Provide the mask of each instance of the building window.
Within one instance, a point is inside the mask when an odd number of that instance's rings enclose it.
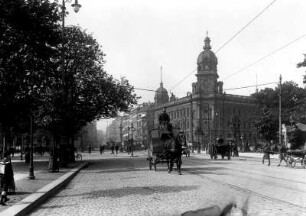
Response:
[[[190,114],[188,113],[190,113],[189,108],[188,106],[187,111],[187,116],[188,118]]]

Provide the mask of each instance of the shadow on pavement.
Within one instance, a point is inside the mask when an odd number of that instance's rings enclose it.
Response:
[[[182,170],[183,174],[185,172],[189,173],[187,172],[192,172],[192,174],[197,174],[195,175],[204,174],[211,174],[220,175],[224,175],[226,174],[219,173],[218,170],[226,170],[225,168],[219,167],[185,167],[187,168],[183,168]]]
[[[196,186],[155,186],[149,187],[151,186],[147,186],[143,187],[128,187],[120,188],[105,190],[99,190],[83,193],[72,195],[70,193],[69,197],[78,196],[82,197],[82,199],[96,199],[102,197],[121,198],[121,197],[137,195],[148,196],[154,194],[176,193],[178,193],[182,191],[187,191],[196,190],[200,187]],[[66,195],[64,196],[58,195],[58,197],[67,197]]]

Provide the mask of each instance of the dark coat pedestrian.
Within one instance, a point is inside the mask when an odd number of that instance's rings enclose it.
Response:
[[[114,145],[111,145],[111,154],[114,154],[114,149],[115,149]]]
[[[9,199],[7,196],[7,194],[9,186],[13,186],[13,190],[15,186],[14,182],[13,171],[13,170],[11,162],[11,153],[9,152],[5,152],[4,154],[4,158],[2,159],[0,163],[2,167],[0,176],[1,184],[1,190],[0,204],[2,205],[6,205],[6,203]]]
[[[281,146],[279,150],[279,158],[280,160],[278,166],[280,166],[282,161],[288,162],[287,161],[286,157],[287,155],[287,149],[285,145],[281,145]]]
[[[116,156],[118,153],[119,149],[119,145],[117,145],[115,146]]]

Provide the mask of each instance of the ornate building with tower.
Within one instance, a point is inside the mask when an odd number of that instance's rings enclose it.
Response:
[[[254,102],[251,97],[246,96],[226,94],[223,90],[223,82],[218,80],[219,76],[217,67],[218,63],[218,59],[212,50],[210,43],[210,38],[207,36],[204,41],[203,51],[199,55],[197,59],[197,65],[196,82],[192,83],[192,92],[186,92],[186,96],[181,98],[176,98],[173,94],[169,97],[168,91],[164,87],[161,81],[160,86],[155,92],[154,103],[148,104],[137,109],[142,113],[142,121],[146,122],[146,130],[148,130],[158,123],[158,117],[164,107],[166,107],[171,120],[172,124],[179,126],[186,135],[188,141],[198,146],[204,146],[210,142],[214,142],[216,138],[222,136],[223,138],[234,139],[243,148],[247,142],[250,144],[255,142],[255,136],[253,132],[253,121],[252,116],[256,109]],[[143,128],[138,129],[143,131]]]

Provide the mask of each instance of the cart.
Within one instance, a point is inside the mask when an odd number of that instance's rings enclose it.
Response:
[[[165,148],[164,143],[166,142],[161,139],[162,136],[167,137],[172,140],[171,135],[171,133],[165,128],[161,128],[157,127],[159,128],[154,128],[150,130],[149,131],[149,144],[147,160],[149,161],[149,167],[151,171],[153,166],[155,171],[157,170],[156,164],[160,163],[167,163],[167,160],[165,152]],[[179,132],[180,128],[176,127],[175,126],[172,130],[173,132],[173,136],[176,137]]]
[[[306,151],[304,150],[288,150],[287,153],[287,166],[290,167],[294,168],[297,163],[300,163],[303,168],[305,169],[306,167]]]
[[[209,146],[209,152],[211,159],[217,159],[217,155],[220,154],[222,159],[224,159],[224,157],[227,157],[229,161],[230,160],[232,152],[232,145],[228,142],[224,142],[224,139],[220,138],[218,138],[216,143]]]

